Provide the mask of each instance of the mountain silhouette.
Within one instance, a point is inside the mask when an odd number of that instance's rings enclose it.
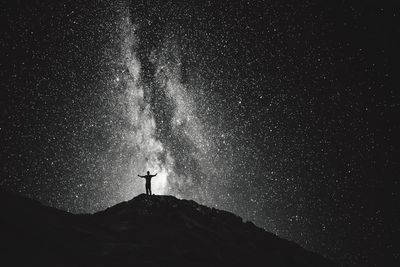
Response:
[[[294,243],[280,238],[257,227],[252,222],[243,222],[241,218],[229,212],[207,207],[188,200],[180,200],[172,196],[152,196],[140,195],[129,201],[120,203],[103,211],[93,214],[73,214],[43,205],[36,201],[10,193],[0,192],[0,266],[7,266],[249,266],[253,264],[264,266],[336,266],[333,262],[317,254],[307,251]]]

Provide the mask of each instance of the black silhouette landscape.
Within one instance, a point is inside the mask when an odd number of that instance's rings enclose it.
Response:
[[[263,266],[335,266],[334,263],[314,253],[307,251],[296,244],[280,238],[257,227],[252,222],[243,222],[241,218],[231,213],[200,205],[193,201],[180,200],[172,196],[152,196],[140,195],[127,202],[123,202],[105,210],[94,214],[77,215],[42,205],[37,201],[2,192],[0,196],[1,209],[0,224],[1,248],[1,266],[251,266],[255,264]]]

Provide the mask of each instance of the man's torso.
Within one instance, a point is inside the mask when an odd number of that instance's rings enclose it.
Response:
[[[150,183],[151,182],[151,178],[154,176],[146,175],[143,177],[146,179],[146,183]]]

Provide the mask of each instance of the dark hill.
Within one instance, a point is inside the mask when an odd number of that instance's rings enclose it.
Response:
[[[140,195],[127,202],[121,203],[105,210],[91,215],[76,215],[41,205],[39,202],[3,192],[0,195],[0,249],[1,253],[0,266],[230,266],[249,266],[253,264],[264,266],[335,266],[332,262],[316,254],[305,250],[296,244],[280,238],[257,227],[249,222],[243,223],[241,218],[231,213],[200,205],[193,201],[181,200],[171,196],[152,196]]]

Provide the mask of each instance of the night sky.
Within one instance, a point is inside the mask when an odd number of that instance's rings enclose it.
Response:
[[[358,1],[335,1],[330,4],[319,1],[126,1],[7,1],[1,1],[0,64],[0,128],[1,166],[0,187],[39,200],[45,204],[76,213],[95,212],[145,192],[143,179],[136,177],[148,171],[159,174],[153,180],[153,193],[172,195],[233,212],[269,231],[346,265],[389,266],[400,260],[399,250],[394,244],[399,242],[400,208],[399,184],[400,162],[398,139],[400,135],[399,60],[400,13],[398,7],[380,2],[374,5]]]

